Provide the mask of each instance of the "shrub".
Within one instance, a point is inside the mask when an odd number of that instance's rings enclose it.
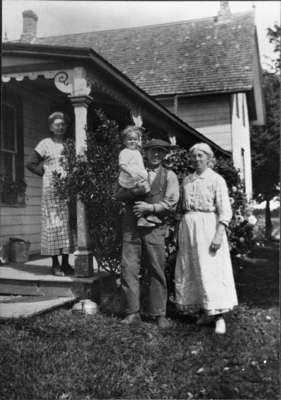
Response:
[[[87,131],[87,149],[84,155],[75,156],[75,145],[70,139],[66,143],[61,161],[66,172],[64,177],[55,173],[55,185],[58,193],[63,199],[75,200],[77,196],[85,204],[87,217],[90,240],[90,246],[96,257],[100,265],[105,269],[114,270],[118,269],[121,248],[120,233],[120,217],[122,208],[121,203],[113,199],[118,173],[118,155],[121,148],[121,140],[119,127],[115,121],[109,120],[102,110],[98,109],[96,111],[99,122],[97,128],[93,131]]]

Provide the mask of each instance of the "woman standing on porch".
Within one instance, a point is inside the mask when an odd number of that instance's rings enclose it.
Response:
[[[52,256],[52,273],[57,276],[71,275],[75,272],[68,262],[68,255],[73,249],[70,231],[68,205],[66,201],[60,199],[55,192],[53,177],[53,172],[55,171],[63,175],[65,172],[62,167],[60,161],[62,154],[66,130],[67,130],[67,116],[60,112],[53,112],[48,119],[48,123],[51,136],[40,141],[33,152],[26,166],[31,172],[43,177],[42,192],[41,215],[41,254],[44,255]],[[62,263],[60,266],[58,256],[62,253]]]
[[[214,157],[211,149],[207,144],[199,143],[189,149],[195,172],[184,179],[183,183],[182,216],[179,227],[178,238],[179,245],[175,273],[175,281],[176,301],[178,309],[185,312],[193,312],[202,311],[202,316],[198,319],[197,324],[203,324],[214,320],[216,325],[215,332],[219,334],[224,334],[226,330],[223,314],[230,310],[238,303],[234,281],[229,249],[225,229],[232,216],[232,212],[225,179],[211,169],[214,162]]]

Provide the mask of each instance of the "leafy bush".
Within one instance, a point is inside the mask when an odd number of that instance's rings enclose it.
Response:
[[[116,122],[108,119],[102,110],[96,109],[96,113],[99,120],[99,124],[95,130],[87,132],[87,149],[84,155],[75,156],[75,146],[72,140],[66,142],[61,162],[66,172],[65,177],[55,173],[55,186],[60,196],[65,199],[75,200],[77,196],[86,206],[87,219],[90,239],[90,246],[96,257],[98,262],[103,268],[115,271],[118,267],[121,249],[120,230],[121,203],[113,199],[118,173],[118,155],[121,148],[121,140],[119,127]]]

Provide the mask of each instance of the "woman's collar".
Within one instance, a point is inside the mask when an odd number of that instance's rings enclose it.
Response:
[[[204,179],[209,177],[212,172],[212,171],[208,166],[205,171],[200,174],[197,174],[196,170],[193,174],[193,180],[198,179]]]

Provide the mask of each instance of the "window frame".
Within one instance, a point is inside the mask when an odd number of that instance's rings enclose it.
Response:
[[[12,150],[4,147],[4,133],[2,128],[1,131],[1,135],[0,154],[12,154],[12,162],[13,166],[12,177],[12,183],[16,183],[14,189],[9,191],[5,188],[5,184],[2,185],[2,189],[0,195],[0,200],[1,206],[25,206],[25,190],[21,190],[17,189],[18,183],[21,183],[21,186],[24,186],[24,149],[23,126],[23,106],[21,97],[19,92],[7,87],[7,86],[3,84],[1,96],[1,118],[3,121],[3,115],[5,106],[10,108],[13,110],[14,132],[14,149]],[[4,176],[3,171],[0,170],[0,175]]]
[[[5,106],[11,108],[14,112],[13,119],[14,117],[14,130],[13,134],[14,138],[14,150],[11,150],[7,148],[3,147],[2,148],[1,142],[4,143],[4,133],[2,129],[0,133],[1,137],[0,144],[0,152],[3,153],[8,153],[13,155],[12,161],[12,165],[13,169],[12,172],[13,182],[14,180],[15,182],[17,173],[16,168],[16,158],[18,151],[18,144],[17,131],[18,127],[17,120],[17,107],[14,105],[8,102],[3,102],[3,109]],[[1,111],[4,113],[4,110]]]

